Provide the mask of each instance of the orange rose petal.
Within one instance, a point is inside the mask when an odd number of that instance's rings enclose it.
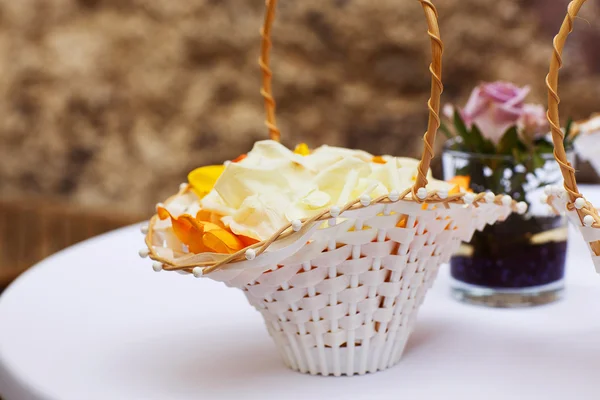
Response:
[[[219,225],[208,222],[209,223],[203,223],[205,234],[205,244],[210,247],[212,246],[206,241],[207,234],[213,235],[213,236],[229,249],[233,250],[232,252],[238,251],[244,247],[242,242],[237,236],[227,229],[221,228]],[[210,240],[214,239],[211,236]],[[209,243],[213,243],[212,241]]]
[[[375,156],[372,158],[372,162],[375,163],[381,164],[385,164],[388,162],[380,156]]]
[[[157,214],[161,220],[164,220],[170,217],[172,217],[171,216],[168,210],[167,210],[163,207],[157,207]]]
[[[203,226],[201,221],[199,221],[194,217],[188,214],[183,214],[177,219],[185,221],[191,225],[191,226],[197,230],[202,231],[204,230],[204,226]]]
[[[255,244],[259,242],[259,240],[245,236],[241,235],[238,236],[238,237],[243,244],[245,248]]]
[[[196,216],[196,219],[199,221],[213,222],[211,221],[212,215],[213,213],[209,211],[203,210],[199,210]]]
[[[172,219],[172,227],[175,234],[179,239],[179,240],[185,244],[189,244],[193,236],[192,228],[190,224],[184,221],[180,221],[176,219]]]
[[[449,195],[459,194],[460,192],[460,187],[459,185],[455,185],[449,192]]]
[[[208,232],[203,235],[203,242],[210,250],[212,252],[224,254],[231,254],[230,250],[214,233]]]
[[[241,161],[247,157],[247,154],[242,154],[240,155],[236,158],[231,161],[235,163],[236,163]]]
[[[449,183],[454,184],[461,188],[465,190],[469,190],[470,188],[470,184],[471,180],[470,176],[463,176],[457,175],[448,181]]]
[[[167,209],[160,207],[157,210],[159,215],[162,219],[171,218],[172,227],[175,234],[180,241],[185,244],[192,253],[213,252],[225,254],[232,254],[250,245],[259,242],[254,239],[246,237],[239,238],[225,227],[220,220],[218,215],[204,210],[200,210],[195,217],[185,214],[178,217],[173,217]]]
[[[227,229],[226,227],[221,220],[221,218],[218,214],[212,213],[210,218],[210,222],[218,226],[223,229]]]
[[[244,248],[243,243],[232,233],[218,227],[212,230],[207,230],[203,236],[203,243],[217,253],[225,253],[229,254],[234,253]]]
[[[204,244],[202,237],[200,240],[195,240],[191,242],[191,243],[187,245],[190,252],[196,254],[198,254],[208,252],[212,252],[212,250]]]
[[[200,249],[203,248],[202,243],[202,232],[191,224],[188,220],[183,219],[172,219],[172,224],[174,233],[179,239],[183,243],[187,245],[191,252],[196,252]]]
[[[221,220],[221,216],[215,213],[208,211],[204,210],[200,210],[197,214],[196,216],[196,220],[198,221],[205,222],[209,222],[213,224],[217,225],[221,228],[226,229],[225,225],[223,224]]]
[[[220,230],[221,228],[217,225],[207,221],[198,221],[198,222],[202,227],[203,230],[207,232],[216,230]]]
[[[194,253],[199,253],[209,251],[207,247],[203,245],[202,239],[203,229],[198,223],[195,218],[189,215],[185,214],[178,217],[173,217],[168,210],[160,206],[157,211],[158,214],[161,219],[171,218],[172,229],[174,233],[183,244],[187,245],[189,250]]]

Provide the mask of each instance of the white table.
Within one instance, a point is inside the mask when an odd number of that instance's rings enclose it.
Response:
[[[418,326],[401,363],[387,371],[354,378],[327,378],[303,375],[286,369],[280,361],[259,314],[248,305],[242,293],[210,280],[151,270],[151,263],[136,256],[143,239],[137,227],[130,227],[95,238],[50,257],[21,276],[0,298],[0,392],[6,400],[45,399],[65,400],[124,399],[375,399],[382,398],[405,399],[598,399],[600,386],[600,277],[596,275],[581,238],[574,235],[569,250],[566,299],[552,305],[520,310],[490,309],[460,304],[448,298],[448,269],[443,268],[420,313]],[[588,197],[600,204],[600,188],[585,187]]]

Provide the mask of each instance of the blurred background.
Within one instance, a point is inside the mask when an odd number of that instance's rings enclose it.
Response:
[[[0,0],[0,288],[40,258],[87,237],[147,218],[156,203],[174,192],[190,170],[203,164],[220,163],[248,151],[254,141],[266,138],[258,68],[259,34],[264,4],[261,0]],[[416,0],[280,0],[275,28],[273,57],[274,87],[283,142],[290,147],[301,141],[313,146],[329,144],[363,149],[375,153],[418,157],[427,116],[429,45],[422,8]],[[533,88],[529,100],[546,104],[544,80],[550,59],[552,38],[565,15],[567,0],[441,0],[437,2],[445,49],[443,102],[464,103],[472,88],[482,81],[507,80]],[[568,43],[561,79],[562,117],[584,118],[600,109],[600,0],[589,0]],[[593,181],[599,179],[584,165],[580,165],[582,180]]]

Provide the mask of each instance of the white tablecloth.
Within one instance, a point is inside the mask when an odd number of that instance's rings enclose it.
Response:
[[[101,236],[68,249],[47,259],[24,274],[0,296],[0,393],[6,400],[43,399],[69,400],[132,399],[398,399],[597,399],[600,394],[600,278],[595,272],[583,242],[573,229],[569,248],[566,299],[551,305],[520,310],[490,309],[461,304],[449,298],[448,268],[443,268],[421,311],[417,328],[412,337],[402,362],[389,370],[370,375],[350,378],[327,378],[303,375],[286,369],[276,353],[259,314],[247,304],[242,293],[210,280],[151,270],[151,262],[137,257],[137,249],[144,245],[137,227],[130,227]],[[600,205],[600,188],[583,187],[589,198]]]

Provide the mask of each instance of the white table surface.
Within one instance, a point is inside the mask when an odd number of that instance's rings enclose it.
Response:
[[[304,375],[287,369],[280,360],[263,324],[261,316],[249,306],[241,292],[210,280],[164,272],[153,273],[150,261],[140,259],[136,252],[144,243],[137,227],[129,227],[84,242],[48,258],[27,272],[11,285],[0,298],[0,393],[7,400],[50,399],[56,400],[133,399],[409,399],[599,399],[600,390],[600,276],[596,275],[582,240],[573,233],[568,256],[566,299],[551,305],[519,310],[491,309],[461,304],[449,298],[449,273],[444,267],[420,312],[418,324],[400,364],[386,371],[364,376],[336,378]],[[600,188],[584,187],[590,200],[600,203]]]

